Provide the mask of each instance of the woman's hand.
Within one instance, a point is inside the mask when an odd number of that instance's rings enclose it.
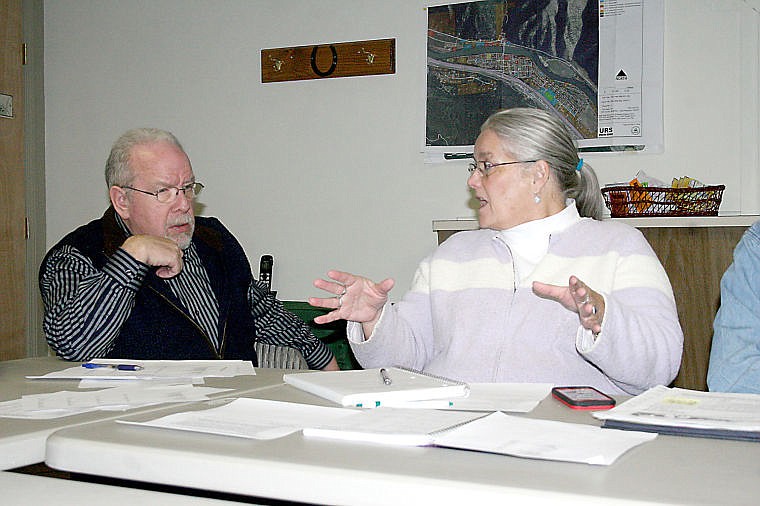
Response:
[[[331,322],[340,319],[362,323],[366,337],[370,335],[388,298],[388,292],[394,287],[394,279],[388,278],[377,284],[367,278],[340,271],[332,270],[326,274],[330,280],[318,279],[314,281],[314,286],[335,295],[328,298],[309,297],[309,303],[313,306],[326,308],[335,310],[314,319],[315,323],[322,324]]]
[[[533,285],[533,290],[536,295],[543,298],[555,300],[569,310],[579,314],[580,324],[585,328],[591,330],[595,335],[600,333],[605,310],[604,298],[598,293],[592,290],[588,286],[575,276],[570,276],[568,286],[552,285],[535,281]]]

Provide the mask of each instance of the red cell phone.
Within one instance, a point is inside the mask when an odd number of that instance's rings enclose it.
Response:
[[[573,409],[588,410],[596,410],[609,409],[615,406],[615,400],[611,397],[590,386],[564,386],[562,387],[556,387],[552,388],[552,396],[564,404]]]

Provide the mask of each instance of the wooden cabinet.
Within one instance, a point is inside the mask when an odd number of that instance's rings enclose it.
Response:
[[[706,391],[706,377],[712,338],[712,323],[720,302],[720,279],[732,260],[733,249],[748,226],[758,220],[760,216],[736,216],[732,217],[624,218],[620,220],[640,229],[655,251],[668,274],[673,287],[679,318],[684,334],[684,349],[681,368],[673,386]],[[458,231],[477,229],[477,220],[441,220],[433,222],[433,229],[438,235],[439,243]]]
[[[0,0],[0,91],[8,101],[0,120],[0,184],[3,193],[0,199],[0,360],[23,358],[26,352],[26,311],[25,262],[26,254],[25,217],[24,142],[24,110],[22,66],[22,6],[20,0]]]

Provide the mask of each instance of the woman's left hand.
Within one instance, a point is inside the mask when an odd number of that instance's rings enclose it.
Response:
[[[533,292],[540,297],[557,301],[569,310],[579,314],[580,324],[585,328],[590,330],[595,334],[600,333],[605,310],[604,298],[598,293],[592,290],[588,286],[575,276],[571,276],[567,286],[560,286],[543,283],[537,281],[533,282]]]

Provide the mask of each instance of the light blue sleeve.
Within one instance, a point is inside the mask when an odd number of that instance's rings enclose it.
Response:
[[[713,339],[707,380],[709,391],[760,393],[760,222],[756,222],[744,235],[735,249],[733,262],[728,268],[721,281],[721,304],[715,319]]]

